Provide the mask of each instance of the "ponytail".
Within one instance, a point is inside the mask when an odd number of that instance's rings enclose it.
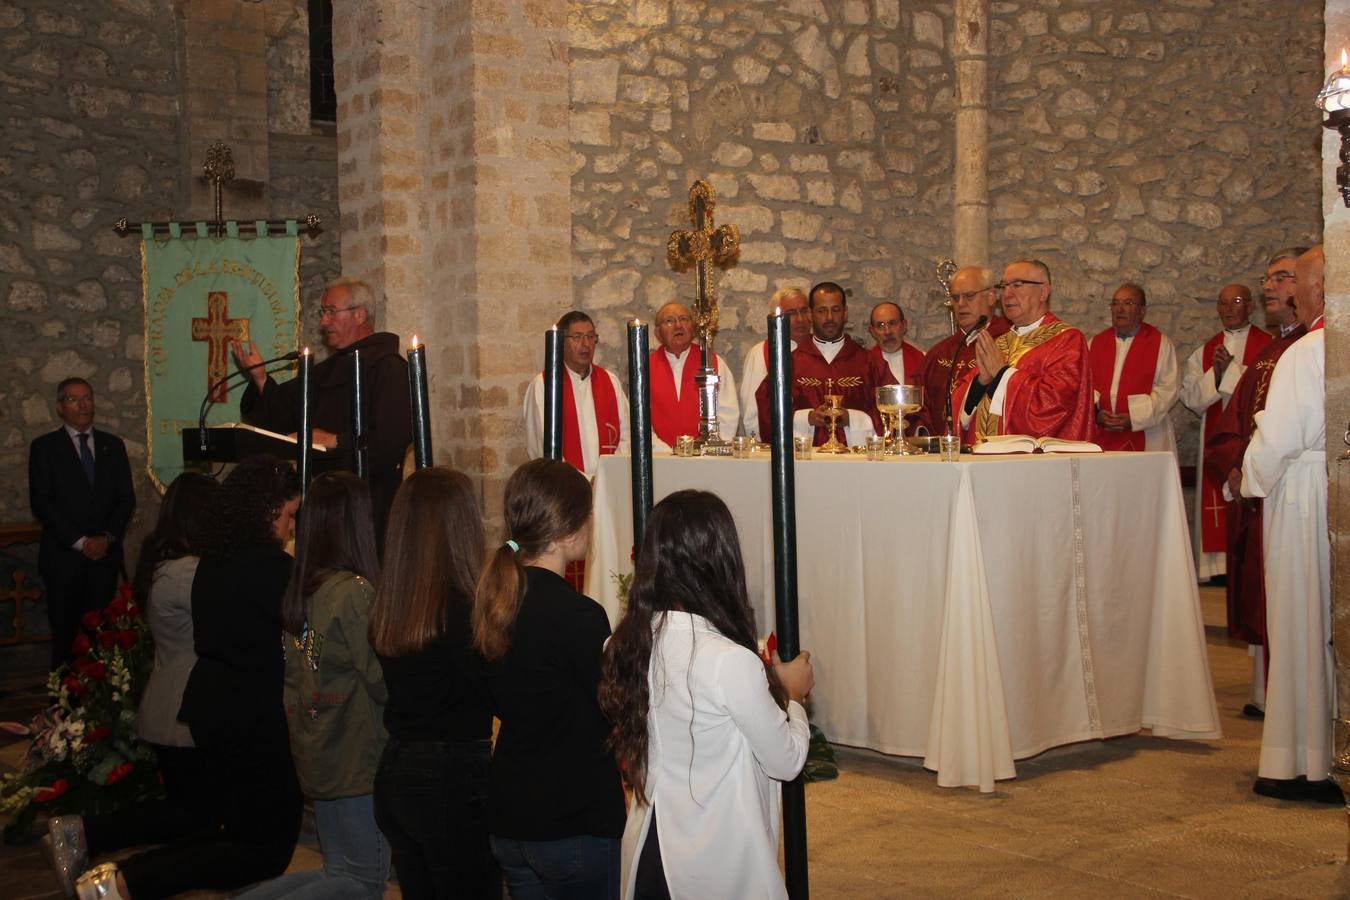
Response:
[[[504,544],[496,549],[488,561],[478,582],[472,614],[473,644],[486,660],[500,659],[507,651],[523,597],[526,582],[524,568],[512,547]]]

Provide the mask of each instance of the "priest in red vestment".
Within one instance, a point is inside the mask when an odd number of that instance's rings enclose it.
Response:
[[[1204,461],[1205,447],[1245,370],[1270,340],[1270,335],[1249,323],[1252,306],[1251,292],[1245,285],[1234,283],[1225,286],[1219,293],[1217,309],[1223,328],[1189,356],[1185,369],[1181,395],[1182,403],[1202,418],[1201,439],[1198,445],[1196,465],[1198,482],[1195,499],[1193,536],[1196,546],[1198,578],[1203,581],[1225,574],[1227,537],[1226,504],[1223,497],[1223,481],[1207,475]]]
[[[1268,321],[1278,327],[1280,335],[1264,347],[1247,367],[1204,448],[1205,475],[1223,484],[1224,499],[1230,502],[1227,512],[1226,583],[1228,636],[1248,643],[1253,662],[1252,701],[1244,706],[1243,714],[1256,719],[1264,716],[1266,656],[1266,609],[1263,559],[1263,499],[1240,497],[1241,461],[1253,432],[1255,414],[1264,409],[1275,364],[1286,349],[1307,331],[1298,321],[1294,304],[1297,259],[1307,248],[1292,248],[1278,252],[1269,263],[1261,285]]]
[[[1178,362],[1173,342],[1145,320],[1146,294],[1142,286],[1127,282],[1116,290],[1110,303],[1112,326],[1096,335],[1089,344],[1096,411],[1093,441],[1106,450],[1124,451],[1167,450],[1175,452],[1176,446],[1169,414],[1178,397],[1180,382]]]
[[[921,379],[924,390],[924,408],[919,415],[931,434],[954,434],[955,424],[948,428],[951,417],[959,420],[959,406],[954,411],[950,407],[951,393],[960,382],[963,374],[975,367],[975,331],[982,318],[991,336],[997,337],[1009,330],[1010,324],[1002,315],[994,314],[997,297],[994,273],[986,267],[970,266],[958,270],[949,281],[949,295],[954,320],[958,331],[934,345],[925,358]]]
[[[1002,306],[1013,327],[996,339],[984,331],[978,333],[975,344],[976,368],[965,375],[953,399],[961,402],[963,430],[977,442],[994,435],[1018,434],[1086,441],[1091,439],[1093,423],[1092,390],[1087,342],[1080,331],[1055,317],[1049,310],[1053,282],[1047,265],[1036,259],[1015,260],[1004,269]]]
[[[904,384],[922,385],[922,374],[924,359],[923,351],[903,339],[907,332],[907,322],[900,306],[894,302],[884,301],[874,306],[869,317],[868,330],[874,341],[871,353],[880,358],[888,365],[897,383]]]
[[[747,350],[743,360],[741,380],[739,386],[741,415],[746,436],[767,436],[769,419],[767,390],[759,390],[766,380],[768,369],[768,354],[767,341],[758,341]],[[794,350],[811,339],[812,331],[811,316],[806,292],[802,287],[786,286],[776,290],[770,299],[768,312],[778,311],[788,317],[790,326],[790,349]]]
[[[897,383],[883,359],[870,353],[844,332],[847,321],[847,303],[844,290],[835,282],[823,282],[813,287],[808,295],[813,327],[813,337],[794,351],[792,357],[794,432],[797,436],[811,436],[816,447],[829,441],[830,421],[825,415],[825,396],[831,392],[842,396],[846,415],[836,423],[837,438],[851,445],[861,443],[868,435],[881,432],[882,426],[876,406],[875,391],[877,386]]]
[[[653,450],[669,452],[680,435],[698,436],[700,421],[700,400],[696,376],[701,366],[701,347],[694,341],[694,319],[689,309],[681,303],[668,303],[657,312],[656,333],[660,346],[649,356]],[[739,422],[739,404],[733,375],[720,356],[714,353],[713,366],[720,379],[718,387],[718,433],[728,440],[735,435]]]

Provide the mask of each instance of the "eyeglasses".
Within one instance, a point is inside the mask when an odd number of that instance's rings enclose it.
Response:
[[[1043,285],[1047,282],[1041,281],[1017,279],[998,283],[993,287],[998,290],[1002,290],[1011,289],[1019,291],[1028,286],[1035,285]]]
[[[981,294],[994,289],[995,288],[985,288],[973,291],[953,293],[949,293],[949,297],[952,302],[961,302],[971,300]]]
[[[1134,298],[1122,299],[1113,299],[1109,301],[1110,308],[1132,308],[1144,305]]]
[[[319,315],[320,319],[331,317],[339,313],[353,310],[359,308],[357,305],[349,305],[351,306],[339,307],[323,306],[319,307]]]
[[[659,321],[657,325],[664,326],[673,326],[677,324],[692,324],[693,320],[691,316],[682,315],[668,317]]]
[[[575,345],[590,343],[591,344],[598,344],[599,340],[598,334],[594,331],[586,333],[570,333],[565,336],[566,340]]]
[[[1287,281],[1297,282],[1296,275],[1297,274],[1285,271],[1279,271],[1267,274],[1261,277],[1260,283],[1263,285],[1274,283],[1281,283]]]

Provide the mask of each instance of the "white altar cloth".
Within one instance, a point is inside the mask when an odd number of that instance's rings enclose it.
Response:
[[[929,456],[870,461],[856,457],[819,457],[795,463],[801,646],[811,651],[816,677],[810,716],[833,742],[922,759],[943,787],[973,785],[992,792],[996,780],[1016,777],[1014,762],[1054,746],[1151,729],[1156,736],[1205,740],[1221,736],[1176,459],[1167,452],[962,458],[950,464]],[[710,489],[728,503],[740,532],[750,598],[762,636],[774,629],[770,469],[767,454],[752,459],[655,457],[655,499],[684,488]],[[595,519],[585,587],[616,623],[621,612],[614,573],[631,573],[632,518],[629,457],[603,456],[595,483]]]

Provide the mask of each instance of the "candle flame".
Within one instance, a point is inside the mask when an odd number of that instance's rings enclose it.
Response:
[[[639,317],[635,317],[632,321],[632,325],[635,327],[640,327],[642,323]]]
[[[414,334],[411,339],[410,349],[416,350],[419,346],[419,340],[418,335]]]
[[[301,352],[303,356],[308,356],[312,353],[310,347],[307,346],[303,347]]]
[[[548,331],[553,332],[554,332],[558,331],[558,327],[556,323],[548,329]]]
[[[781,307],[776,306],[773,313],[775,317],[781,317],[782,314]]]

